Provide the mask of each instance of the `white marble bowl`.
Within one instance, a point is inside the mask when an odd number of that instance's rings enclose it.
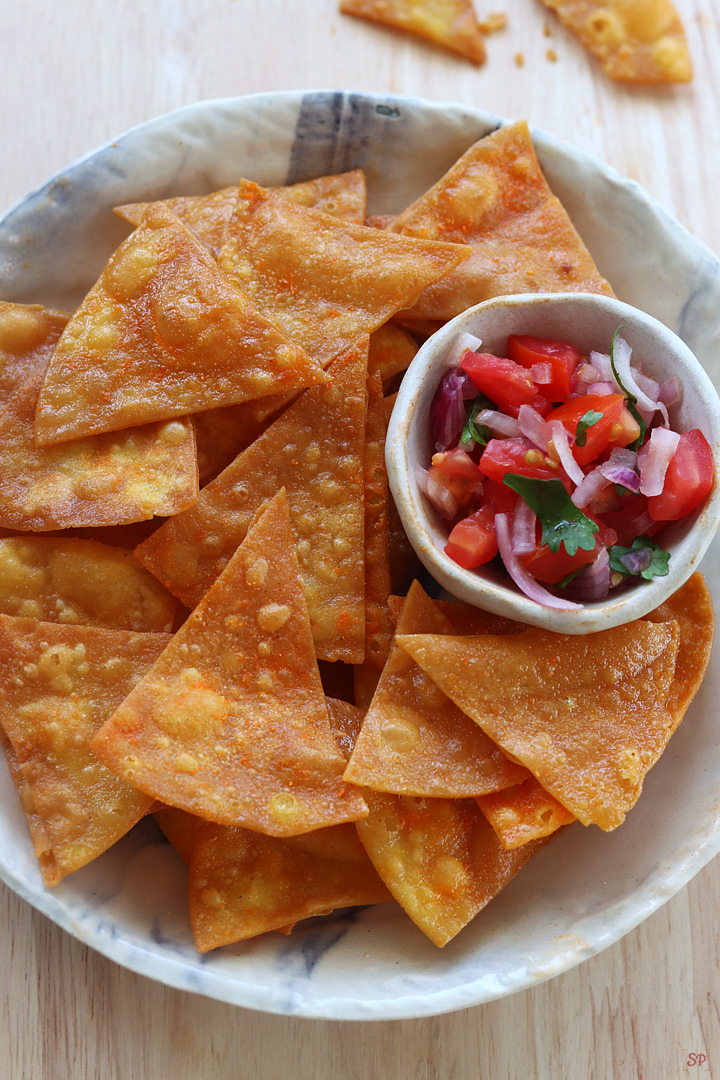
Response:
[[[640,618],[659,605],[693,574],[720,525],[720,483],[717,479],[705,503],[684,522],[667,524],[658,540],[670,554],[668,576],[638,582],[599,601],[584,604],[580,610],[559,610],[544,606],[524,595],[507,575],[490,566],[466,571],[444,553],[449,527],[422,492],[416,480],[416,464],[428,469],[433,452],[429,415],[434,395],[447,369],[445,359],[453,343],[466,331],[482,339],[482,350],[504,356],[509,334],[525,334],[570,342],[586,354],[593,350],[608,353],[615,328],[622,325],[622,335],[633,349],[633,364],[642,361],[644,372],[660,382],[677,373],[683,385],[683,402],[670,410],[671,427],[678,432],[699,427],[709,441],[717,468],[720,464],[720,400],[705,370],[684,342],[658,320],[618,300],[602,295],[569,293],[496,297],[462,313],[426,341],[412,362],[402,382],[388,430],[386,453],[389,481],[403,525],[418,556],[435,579],[454,596],[493,613],[564,634],[578,634],[599,631]]]
[[[720,849],[720,716],[720,658],[714,656],[705,682],[664,756],[647,778],[641,800],[620,829],[609,834],[575,825],[547,845],[487,909],[441,951],[431,944],[394,903],[309,921],[286,938],[276,933],[200,956],[194,949],[188,918],[186,867],[148,820],[103,856],[53,889],[43,888],[22,810],[6,769],[0,767],[0,877],[22,897],[77,938],[128,968],[176,987],[243,1006],[287,1015],[345,1020],[377,1020],[427,1016],[479,1004],[535,985],[564,971],[614,942],[675,893]],[[193,105],[147,123],[110,141],[30,194],[0,218],[0,298],[74,308],[128,229],[110,211],[117,203],[225,188],[244,175],[265,184],[280,184],[360,166],[369,176],[370,213],[396,213],[437,179],[468,146],[503,122],[501,118],[464,105],[332,91],[269,94]],[[636,184],[563,141],[536,130],[532,134],[543,169],[604,274],[622,299],[659,318],[683,338],[712,377],[720,375],[720,263]],[[720,545],[711,545],[703,566],[717,603],[720,599]]]

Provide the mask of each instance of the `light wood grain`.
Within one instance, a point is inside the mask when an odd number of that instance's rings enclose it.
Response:
[[[488,64],[481,70],[423,43],[337,14],[335,0],[128,0],[121,4],[83,0],[0,0],[0,147],[0,210],[64,165],[130,126],[194,100],[276,89],[326,87],[415,94],[470,103],[544,127],[595,154],[645,186],[695,234],[720,251],[720,129],[720,0],[678,0],[696,68],[696,80],[688,87],[641,89],[612,85],[573,40],[534,0],[478,1],[478,12],[506,9],[510,27],[488,39]],[[245,1011],[162,987],[117,967],[73,940],[0,885],[0,1080],[212,1080],[231,1077],[240,1080],[505,1080],[661,1080],[688,1075],[720,1077],[720,936],[718,932],[719,860],[714,861],[668,904],[615,946],[565,975],[519,995],[475,1009],[430,1020],[357,1025],[284,1019]],[[686,1067],[683,1050],[708,1052],[710,1068]]]

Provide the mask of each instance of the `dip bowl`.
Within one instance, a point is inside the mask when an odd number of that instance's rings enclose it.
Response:
[[[405,529],[415,551],[434,579],[453,596],[489,612],[563,634],[585,634],[624,624],[648,614],[676,590],[693,574],[720,524],[720,487],[717,476],[720,459],[720,400],[708,375],[686,344],[658,320],[614,298],[596,294],[566,293],[501,296],[477,305],[453,319],[425,342],[409,367],[401,385],[388,430],[386,453],[389,483]],[[670,553],[668,575],[621,586],[603,599],[583,604],[578,610],[560,610],[544,606],[521,591],[495,560],[472,570],[464,569],[443,552],[451,528],[423,493],[416,478],[416,466],[428,468],[435,449],[431,440],[430,407],[447,367],[446,356],[461,334],[470,333],[482,340],[482,351],[505,356],[508,334],[521,334],[564,341],[576,345],[584,355],[592,350],[607,353],[617,327],[632,349],[632,364],[642,363],[643,373],[660,382],[678,374],[682,385],[682,400],[669,409],[671,429],[681,432],[699,427],[709,442],[715,463],[716,477],[708,497],[687,519],[665,524],[657,541]]]

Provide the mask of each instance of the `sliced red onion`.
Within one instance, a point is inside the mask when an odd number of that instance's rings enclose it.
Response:
[[[638,386],[651,401],[657,402],[659,397],[659,385],[656,381],[645,375],[637,367],[631,367],[630,369]]]
[[[567,475],[576,485],[580,485],[584,479],[585,474],[574,458],[571,451],[567,432],[561,421],[557,420],[549,424],[554,445],[561,463]]]
[[[531,554],[536,548],[536,515],[524,500],[519,499],[517,503],[513,514],[511,540],[513,553],[517,556]]]
[[[590,384],[587,388],[587,393],[589,394],[605,396],[618,392],[616,387],[609,381],[602,381]]]
[[[568,586],[568,590],[578,599],[587,602],[604,598],[610,590],[611,580],[609,555],[606,548],[602,548],[595,561],[581,571]]]
[[[518,422],[521,433],[543,453],[547,453],[547,448],[551,435],[549,426],[531,406],[525,404],[519,407]]]
[[[429,420],[430,418],[431,437],[437,450],[445,450],[457,443],[467,420],[465,401],[468,396],[472,397],[477,395],[477,389],[468,375],[457,368],[445,374],[431,404]]]
[[[637,576],[647,569],[652,561],[652,549],[649,547],[644,547],[620,556],[618,561],[625,567],[629,574]]]
[[[577,383],[587,385],[601,381],[601,372],[591,364],[585,363],[577,368],[575,374]]]
[[[571,499],[574,505],[580,509],[582,509],[590,504],[602,491],[611,486],[612,481],[607,478],[598,467],[583,477],[582,481],[571,495]]]
[[[621,485],[631,492],[636,493],[640,490],[640,478],[635,470],[623,465],[613,465],[608,462],[599,467],[597,471],[601,472],[604,477],[613,484]]]
[[[493,434],[504,436],[510,438],[520,437],[521,429],[518,420],[499,411],[488,409],[484,409],[479,411],[475,419],[476,424],[485,426],[489,428]]]
[[[509,514],[496,514],[495,519],[496,536],[498,544],[499,553],[510,576],[521,591],[530,598],[544,606],[561,610],[580,610],[581,605],[555,596],[542,587],[522,566],[517,556],[513,553],[510,533]]]
[[[657,408],[657,401],[652,399],[645,394],[636,381],[630,366],[630,360],[632,353],[631,347],[620,336],[616,336],[614,347],[614,359],[619,378],[626,391],[635,396],[638,410],[646,409],[654,413]]]
[[[432,504],[446,520],[454,520],[460,508],[459,504],[448,490],[436,480],[420,465],[415,466],[415,477],[417,484]]]
[[[551,363],[541,362],[531,366],[531,378],[536,385],[546,385],[552,382],[553,376],[553,371]]]
[[[613,387],[613,392],[621,392],[615,379],[609,354],[603,354],[595,351],[591,351],[590,356],[590,363],[600,372],[600,381],[605,381],[610,382]]]
[[[674,375],[659,386],[658,398],[659,402],[667,406],[671,406],[679,403],[682,398],[682,384],[678,375]]]
[[[446,366],[452,367],[458,364],[464,353],[468,350],[475,352],[482,346],[482,340],[473,334],[467,332],[460,335],[450,347],[446,354],[444,362]]]
[[[647,496],[659,495],[662,491],[668,466],[676,451],[680,438],[680,434],[663,427],[659,427],[652,430],[648,442],[644,448],[646,452],[639,456],[640,466],[640,492]]]

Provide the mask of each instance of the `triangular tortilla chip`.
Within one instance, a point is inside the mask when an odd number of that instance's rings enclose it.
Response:
[[[462,602],[438,599],[433,603],[452,626],[450,633],[466,635],[500,634],[504,635],[524,632],[529,627],[525,624],[514,621]],[[392,594],[387,600],[393,621],[397,625],[406,597]]]
[[[194,832],[197,824],[201,819],[176,807],[158,804],[152,811],[154,817],[158,825],[173,847],[186,863],[190,862]]]
[[[419,347],[410,333],[392,322],[388,322],[376,330],[370,337],[369,366],[370,371],[378,371],[383,383],[391,379],[396,375],[406,370],[416,354]]]
[[[517,635],[476,637],[396,636],[397,643],[427,672],[437,685],[509,755],[530,769],[542,786],[586,825],[593,823],[608,831],[620,824],[639,796],[645,774],[659,758],[671,734],[673,721],[667,707],[678,648],[679,631],[675,623],[655,624],[643,621],[588,635],[567,636],[535,629]]]
[[[368,19],[413,33],[465,57],[476,65],[482,64],[486,57],[483,38],[475,13],[472,0],[340,0],[340,12]]]
[[[2,727],[0,725],[0,747],[4,751],[11,777],[21,802],[31,836],[34,852],[38,862],[43,882],[47,886],[55,886],[62,878],[53,854],[47,830],[37,810],[30,786],[25,777],[16,754]]]
[[[463,245],[421,240],[413,240],[342,221],[321,212],[297,206],[249,181],[243,181],[219,260],[221,267],[261,312],[324,367],[360,335],[374,331],[400,308],[412,304],[422,290],[455,269],[470,253]]]
[[[330,384],[304,392],[295,403],[203,491],[195,504],[185,513],[174,517],[136,549],[137,557],[189,607],[194,607],[215,581],[243,539],[257,509],[282,486],[286,487],[302,576],[310,610],[311,623],[318,656],[328,660],[361,661],[364,655],[364,519],[362,463],[368,337],[333,363]]]
[[[504,850],[513,850],[530,842],[550,835],[563,826],[572,823],[574,816],[551,795],[545,791],[535,778],[531,776],[524,783],[476,798],[476,802],[494,830]]]
[[[4,401],[6,397],[28,381],[40,364],[44,371],[55,346],[70,316],[64,313],[45,308],[40,305],[25,305],[0,301],[0,400]]]
[[[242,825],[270,835],[289,836],[363,816],[367,812],[362,799],[341,780],[345,763],[334,742],[316,662],[305,596],[300,578],[285,494],[282,490],[267,506],[214,586],[180,629],[159,661],[136,687],[94,740],[93,748],[104,763],[144,791],[166,803],[224,825]]]
[[[391,793],[429,797],[462,798],[481,795],[520,783],[530,775],[526,769],[510,761],[483,731],[441,692],[435,684],[404,650],[395,646],[382,673],[344,777],[352,783]],[[416,580],[412,586],[398,623],[397,634],[452,634],[453,629]]]
[[[358,834],[380,877],[394,897],[423,932],[438,946],[444,946],[512,879],[545,841],[536,841],[511,852],[503,850],[494,832],[473,800],[421,799],[365,790],[370,813],[366,819],[357,823]]]
[[[498,295],[529,292],[592,292],[613,295],[609,284],[603,279],[560,202],[551,192],[537,161],[527,124],[523,121],[499,129],[473,145],[438,183],[400,215],[390,228],[392,232],[425,239],[441,238],[470,246],[471,257],[435,286],[429,287],[411,309],[402,313],[406,318],[447,320],[479,302]]]
[[[0,691],[0,721],[12,744],[45,830],[61,878],[93,860],[126,833],[149,810],[152,800],[113,774],[98,761],[88,746],[93,735],[171,640],[168,634],[135,634],[81,626],[69,627],[0,615],[0,660],[4,674]]]
[[[56,347],[38,403],[36,419],[36,440],[40,446],[150,422],[269,395],[291,391],[326,381],[314,362],[249,304],[229,282],[195,236],[163,204],[151,204],[140,227],[121,245],[66,327]]]
[[[325,176],[284,187],[269,188],[275,193],[295,204],[320,211],[351,223],[360,225],[364,223],[367,203],[367,189],[365,175],[362,169],[356,169],[341,174]]]
[[[643,83],[689,82],[692,78],[692,65],[681,20],[675,7],[669,0],[561,0],[540,0],[574,33],[585,48],[598,58],[605,73],[615,80]]]
[[[92,436],[49,447],[36,447],[33,432],[35,409],[47,361],[43,361],[30,379],[13,394],[0,414],[0,525],[19,530],[43,531],[79,526],[99,526],[125,524],[162,515],[171,515],[188,507],[197,498],[198,488],[194,431],[191,421],[186,418],[154,423],[116,433]]]
[[[86,540],[26,536],[21,538],[0,538],[0,613],[72,625],[80,624],[146,632],[171,632],[178,601],[135,558],[132,552]]]

